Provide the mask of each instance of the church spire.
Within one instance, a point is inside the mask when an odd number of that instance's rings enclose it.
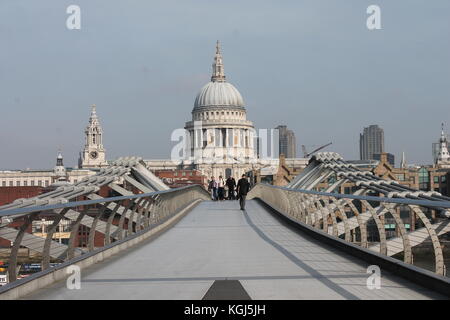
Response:
[[[88,125],[85,130],[85,145],[84,149],[80,155],[79,166],[83,168],[91,167],[101,167],[107,165],[105,158],[105,150],[103,146],[103,133],[101,125],[98,117],[96,111],[96,106],[94,103],[91,107],[91,112]]]
[[[444,123],[442,123],[441,126],[441,135],[440,140],[441,144],[442,142],[446,142],[446,139],[444,131]]]
[[[211,80],[213,82],[225,82],[224,66],[223,64],[221,52],[220,48],[220,44],[219,40],[217,40],[216,47],[216,52],[213,65],[212,64],[213,70]]]
[[[450,164],[450,155],[448,151],[447,144],[447,140],[446,136],[444,132],[444,125],[442,122],[441,132],[441,136],[439,141],[440,143],[439,154],[438,152],[437,163],[439,165],[446,165]]]
[[[57,177],[65,177],[66,175],[66,170],[63,164],[63,157],[60,149],[58,149],[58,151],[56,165],[54,168],[54,175]]]
[[[405,152],[402,152],[402,156],[400,166],[400,168],[405,169],[407,167],[405,155]]]
[[[63,163],[63,157],[60,149],[58,149],[57,159],[56,166],[64,166]]]

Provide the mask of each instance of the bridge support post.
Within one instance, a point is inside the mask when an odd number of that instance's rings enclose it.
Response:
[[[9,282],[14,282],[17,278],[17,262],[19,249],[25,233],[28,227],[30,226],[35,215],[31,215],[26,217],[24,222],[22,226],[20,228],[12,247],[11,252],[8,269],[8,274]]]
[[[70,208],[65,208],[58,214],[56,214],[53,222],[49,229],[47,230],[47,234],[44,245],[43,249],[42,266],[42,270],[45,270],[49,268],[50,264],[50,249],[52,241],[53,235],[60,222],[64,216]]]

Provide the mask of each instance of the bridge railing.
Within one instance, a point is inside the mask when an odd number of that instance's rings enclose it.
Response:
[[[36,271],[43,272],[59,264],[95,251],[107,246],[113,246],[115,242],[122,242],[134,237],[139,234],[143,234],[170,219],[185,208],[201,200],[209,199],[209,195],[201,186],[194,185],[179,188],[155,192],[105,198],[96,197],[90,200],[75,201],[60,204],[26,207],[0,211],[0,259],[4,262],[0,269],[6,269],[9,284]]]
[[[265,184],[256,184],[249,194],[249,198],[258,198],[279,212],[298,223],[307,225],[331,235],[381,254],[400,259],[409,264],[413,265],[415,248],[420,247],[427,257],[425,263],[414,263],[417,266],[434,270],[437,274],[446,275],[445,261],[450,257],[444,256],[449,249],[443,250],[450,231],[450,220],[448,216],[450,201],[411,200],[403,198],[393,198],[373,196],[330,193],[297,189],[293,189]]]

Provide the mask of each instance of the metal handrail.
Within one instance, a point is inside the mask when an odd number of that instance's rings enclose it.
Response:
[[[34,252],[33,259],[39,259],[43,271],[49,269],[52,261],[59,263],[71,261],[76,258],[99,250],[115,242],[131,239],[137,234],[146,233],[159,224],[172,218],[180,211],[196,202],[209,199],[209,193],[199,185],[191,185],[178,188],[152,192],[104,198],[99,196],[94,199],[68,202],[59,204],[30,206],[22,208],[0,210],[0,222],[4,223],[0,228],[0,237],[11,242],[11,251],[8,258],[8,276],[9,284],[17,281],[20,272],[19,249],[25,247]],[[67,230],[63,231],[66,235],[67,243],[61,243],[53,240],[53,236],[62,220],[68,221]],[[33,221],[39,221],[41,213],[45,222],[45,217],[50,217],[51,224],[46,224],[45,230],[34,233],[28,230],[33,227]],[[101,237],[96,240],[97,236]]]
[[[110,202],[125,200],[129,200],[150,197],[163,194],[182,190],[192,188],[203,188],[198,185],[190,185],[177,188],[166,190],[138,194],[127,196],[119,196],[97,199],[91,200],[73,201],[65,203],[59,204],[48,205],[40,206],[34,206],[14,209],[0,210],[0,218],[4,216],[8,216],[8,217],[16,215],[23,214],[59,209],[68,208],[79,206],[89,205]]]
[[[279,189],[291,192],[295,192],[313,195],[333,197],[338,199],[342,199],[346,198],[356,200],[362,200],[380,202],[392,203],[401,204],[416,205],[425,207],[442,208],[450,208],[450,201],[442,201],[422,200],[418,200],[403,198],[392,198],[386,197],[368,196],[348,194],[334,193],[330,193],[318,191],[299,189],[292,189],[287,187],[277,186],[272,185],[265,183],[259,183],[254,186],[261,185],[276,189]]]
[[[403,198],[401,192],[396,198],[371,196],[364,195],[368,190],[360,189],[356,195],[324,192],[269,185],[264,183],[258,183],[251,189],[248,198],[258,198],[284,215],[297,222],[319,230],[331,236],[342,239],[386,256],[394,256],[402,252],[404,263],[413,264],[413,253],[412,248],[426,242],[432,245],[431,249],[434,254],[435,273],[442,275],[446,275],[446,269],[443,246],[439,237],[448,234],[450,230],[450,220],[448,214],[448,208],[450,208],[450,201],[428,200],[419,200]],[[385,214],[391,215],[394,220],[395,232],[390,238],[385,226]],[[421,224],[405,227],[408,222],[404,222],[400,212],[409,212],[410,223],[421,221]],[[369,229],[369,221],[373,223]],[[361,203],[353,203],[357,200]],[[433,218],[429,217],[430,212]]]

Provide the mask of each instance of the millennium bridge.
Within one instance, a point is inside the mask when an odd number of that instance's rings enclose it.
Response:
[[[171,189],[148,170],[140,157],[120,158],[94,175],[70,186],[63,186],[33,198],[17,200],[0,208],[0,240],[9,241],[7,268],[8,284],[0,288],[0,299],[301,299],[447,299],[450,295],[450,283],[447,272],[450,198],[435,192],[426,192],[408,188],[394,181],[381,179],[346,162],[336,153],[324,152],[313,155],[304,171],[285,187],[257,184],[251,188],[245,210],[241,211],[236,201],[210,201],[211,197],[201,186],[195,185]],[[40,266],[38,271],[26,277],[21,276],[24,249],[31,253]],[[44,219],[52,222],[39,237],[30,231],[33,221]],[[68,233],[68,242],[55,241],[61,221],[66,221],[64,232]],[[352,181],[358,188],[351,194],[338,193],[339,186]],[[420,266],[415,256],[419,248],[426,251],[426,266]],[[334,176],[328,189],[318,192],[316,186]],[[395,221],[396,230],[394,234],[386,232],[387,220]],[[416,218],[415,228],[405,222],[405,216]]]

